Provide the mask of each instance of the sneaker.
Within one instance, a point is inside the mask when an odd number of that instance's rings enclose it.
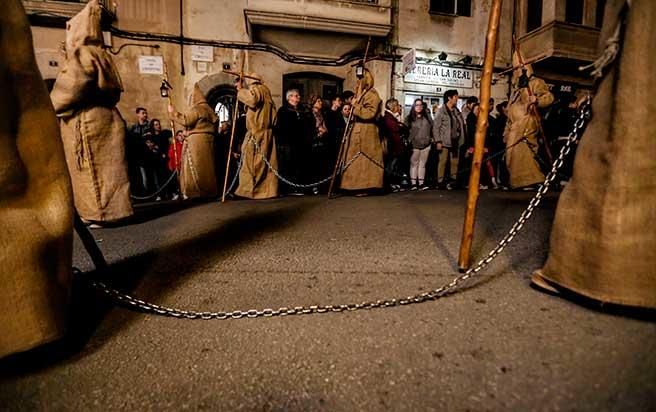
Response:
[[[315,186],[312,190],[313,195],[318,195],[319,193],[319,189],[316,187]]]
[[[418,186],[413,185],[410,190],[411,191],[416,191],[418,190]]]
[[[190,199],[189,198],[187,195],[183,194],[182,197],[183,201],[184,200]]]
[[[103,227],[103,226],[97,223],[90,223],[86,226],[90,229],[102,229]]]
[[[291,196],[304,196],[304,193],[298,192],[292,192],[287,195]]]
[[[482,185],[479,185],[479,190],[487,190],[488,188],[488,186],[484,185],[480,184]]]
[[[421,191],[425,191],[430,189],[430,187],[426,185],[422,185],[419,189]]]
[[[172,198],[171,200],[175,201],[179,199],[180,198],[179,194],[175,194]]]
[[[162,200],[161,196],[157,196],[155,199],[156,202],[162,201]]]
[[[455,187],[454,186],[452,183],[448,183],[446,186],[446,189],[449,190],[454,190]]]
[[[399,192],[401,189],[402,188],[398,185],[394,185],[396,184],[392,185],[391,184],[391,188],[390,186],[392,192],[395,193]]]

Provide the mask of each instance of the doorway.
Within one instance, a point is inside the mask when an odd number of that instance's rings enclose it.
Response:
[[[310,96],[316,95],[329,102],[336,96],[341,95],[343,88],[343,83],[344,79],[328,74],[316,72],[298,72],[283,75],[283,86],[282,97],[289,89],[296,89],[300,92],[302,102],[307,102]]]
[[[207,102],[214,111],[221,122],[225,121],[232,122],[233,115],[236,101],[236,91],[233,85],[220,85],[211,89],[207,96]]]

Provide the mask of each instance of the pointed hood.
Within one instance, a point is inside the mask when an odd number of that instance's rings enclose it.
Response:
[[[81,46],[88,45],[103,46],[103,40],[100,22],[102,9],[97,0],[90,0],[82,11],[81,11],[66,23],[66,48],[69,52]]]
[[[362,80],[362,89],[364,90],[368,90],[374,87],[374,78],[372,74],[369,70],[365,68],[364,71],[364,76]]]
[[[201,90],[198,84],[196,83],[190,95],[189,96],[189,100],[188,102],[189,106],[195,106],[201,104],[207,104],[207,103],[206,99]]]

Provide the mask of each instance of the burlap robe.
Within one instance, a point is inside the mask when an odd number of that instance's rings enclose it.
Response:
[[[70,281],[72,253],[72,223],[73,207],[71,186],[65,163],[56,117],[35,61],[30,27],[21,2],[17,0],[4,1],[0,21],[0,123],[0,233],[0,358],[13,353],[27,350],[60,337],[64,332]]]
[[[652,97],[656,86],[656,77],[650,73],[656,65],[656,31],[649,29],[656,26],[656,1],[632,1],[619,58],[602,81],[593,103],[593,117],[583,137],[576,155],[573,177],[561,195],[551,236],[549,257],[542,271],[544,277],[557,284],[580,294],[605,302],[656,308],[656,147],[655,143],[656,125],[652,118],[656,110],[656,100]],[[615,28],[623,1],[611,0],[607,6],[601,46]]]
[[[370,157],[381,165],[383,164],[383,148],[375,120],[381,115],[382,102],[377,92],[373,87],[373,79],[368,71],[366,73],[363,86],[367,91],[363,96],[360,102],[354,102],[352,107],[355,123],[350,138],[345,160],[347,163],[360,152]],[[344,172],[341,179],[341,188],[347,190],[356,190],[375,189],[383,187],[384,170],[365,157],[360,155]]]
[[[272,129],[276,118],[276,110],[269,89],[258,81],[246,89],[239,90],[237,97],[247,108],[246,121],[247,132],[243,143],[241,156],[242,164],[239,179],[239,185],[235,193],[239,196],[254,199],[263,199],[278,197],[278,179],[262,159],[264,155],[273,168],[278,168],[277,153]],[[257,152],[251,139],[255,140],[259,148]]]
[[[505,142],[508,149],[505,155],[507,165],[510,175],[510,185],[514,188],[519,188],[543,182],[545,177],[535,157],[538,150],[538,137],[539,127],[537,119],[529,113],[529,96],[527,88],[515,91],[509,103],[508,110],[508,118],[504,135]],[[544,81],[536,77],[531,77],[529,84],[532,93],[537,99],[536,105],[541,108],[550,105],[555,98],[549,91],[548,87]],[[528,142],[518,142],[525,136]]]
[[[190,198],[209,198],[218,196],[218,187],[216,179],[214,152],[214,137],[218,118],[206,101],[199,87],[195,85],[190,98],[190,107],[185,113],[173,113],[173,120],[185,128],[186,139],[183,146],[180,176],[180,184],[182,193]]]
[[[51,96],[60,124],[62,138],[69,172],[71,176],[76,210],[82,218],[89,221],[108,222],[123,219],[133,214],[125,153],[125,122],[116,108],[122,89],[121,79],[111,57],[102,47],[102,35],[100,31],[100,6],[93,0],[76,16],[67,23],[66,62],[55,83]]]

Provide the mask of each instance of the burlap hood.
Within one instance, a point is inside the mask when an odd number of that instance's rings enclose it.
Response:
[[[195,84],[193,89],[188,98],[188,104],[190,107],[197,106],[203,104],[207,104],[207,101],[200,88],[197,83]]]
[[[100,22],[101,20],[101,8],[97,0],[91,0],[82,11],[67,22],[66,27],[66,50],[69,53],[81,46],[103,46],[103,40]]]
[[[370,71],[369,70],[365,68],[364,71],[364,76],[362,80],[362,89],[364,90],[368,90],[374,87],[374,78]]]

